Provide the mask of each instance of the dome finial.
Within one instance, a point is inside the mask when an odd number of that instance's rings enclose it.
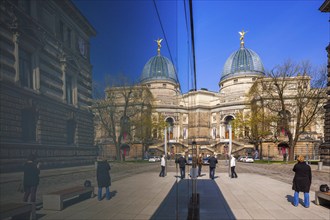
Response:
[[[237,32],[240,34],[240,40],[241,42],[240,41],[241,48],[244,47],[244,37],[247,32],[243,31],[245,30],[243,28],[241,32]]]
[[[160,54],[161,43],[163,39],[159,39],[159,38],[156,40],[154,41],[157,42],[158,47],[157,51],[159,56]]]

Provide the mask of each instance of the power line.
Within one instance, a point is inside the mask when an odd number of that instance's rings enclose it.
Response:
[[[158,11],[158,10],[155,0],[153,0],[154,6],[157,13],[158,19],[160,23],[161,28],[164,36],[165,42],[166,42],[170,57],[172,63],[174,63],[173,61],[171,52],[167,39],[164,28],[163,27],[159,12]],[[178,74],[177,76],[176,68],[174,68],[175,73],[178,81],[179,81]],[[180,83],[179,84],[180,86]]]
[[[195,50],[194,33],[194,28],[193,15],[193,11],[192,0],[189,0],[190,17],[191,36],[192,41],[191,43],[192,47],[193,63],[193,67],[194,83],[194,90],[197,90],[197,86],[196,71],[196,65],[195,54]]]

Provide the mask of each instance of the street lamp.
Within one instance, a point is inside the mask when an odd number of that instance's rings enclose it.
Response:
[[[225,157],[226,155],[225,160],[225,166],[229,165],[228,164],[228,156],[227,158],[228,154],[228,145],[226,142],[224,147],[225,149]]]
[[[270,156],[269,158],[270,152],[270,145],[268,145],[268,163],[269,165],[269,160]]]

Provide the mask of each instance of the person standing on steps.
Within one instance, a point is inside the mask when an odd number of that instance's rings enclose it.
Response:
[[[307,164],[306,163],[304,159],[304,156],[300,155],[299,155],[297,159],[298,162],[294,165],[293,170],[295,173],[293,181],[292,189],[294,190],[294,197],[293,204],[294,206],[298,206],[299,202],[299,192],[303,192],[304,194],[304,205],[307,209],[310,205],[309,193],[312,180],[312,178],[311,167]]]

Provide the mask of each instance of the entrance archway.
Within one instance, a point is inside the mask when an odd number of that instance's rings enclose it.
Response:
[[[174,119],[170,117],[169,117],[164,121],[166,121],[167,127],[167,140],[169,140],[173,139],[173,133],[174,123]]]
[[[225,128],[225,138],[228,139],[229,139],[229,132],[228,125],[231,125],[233,120],[236,119],[231,115],[227,116],[226,116],[224,120]],[[234,132],[232,129],[232,139],[234,139]]]

